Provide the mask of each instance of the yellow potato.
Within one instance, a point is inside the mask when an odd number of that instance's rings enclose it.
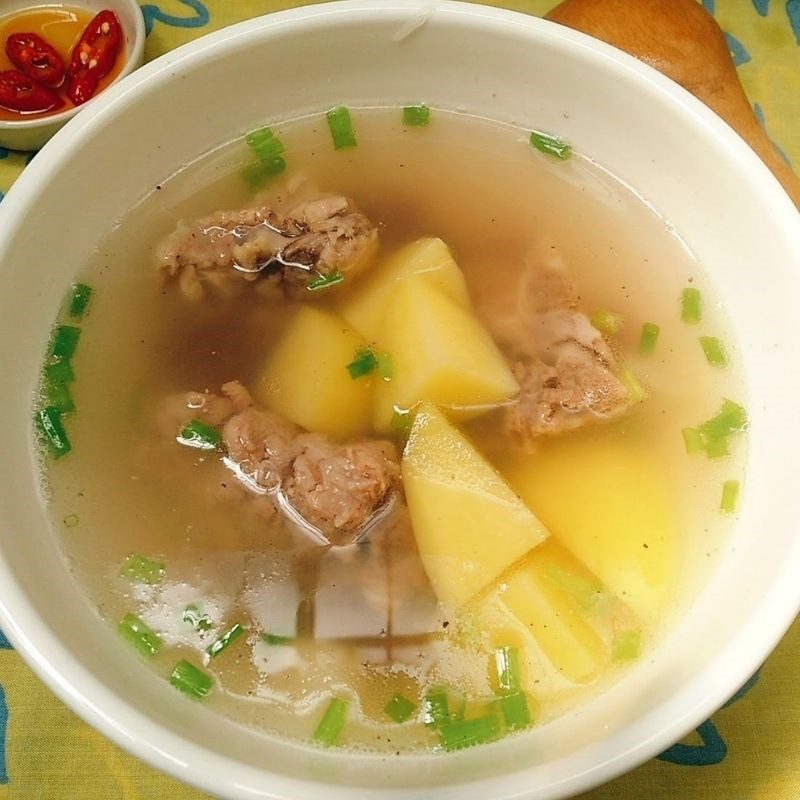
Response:
[[[491,583],[506,569],[547,537],[547,530],[515,494],[496,471],[434,405],[425,403],[418,409],[402,459],[402,469],[407,502],[421,560],[438,599],[451,608],[459,607]]]
[[[499,600],[532,635],[548,659],[565,677],[576,682],[586,682],[596,676],[602,663],[608,660],[607,647],[587,620],[593,593],[602,591],[601,585],[554,540],[550,539],[532,551],[520,566],[502,578],[502,585],[497,594]]]
[[[372,376],[352,379],[346,368],[366,342],[337,316],[313,306],[303,306],[290,322],[281,338],[269,355],[267,362],[255,381],[254,393],[257,400],[304,428],[342,439],[364,434],[369,431],[372,394]]]
[[[465,281],[446,244],[439,238],[423,238],[401,248],[372,270],[347,297],[340,307],[339,312],[352,328],[371,341],[377,337],[390,299],[399,282],[411,276],[418,276],[438,288],[458,304],[469,307],[469,297]]]
[[[677,579],[680,552],[677,525],[660,464],[645,451],[602,433],[593,432],[546,443],[539,453],[513,457],[499,467],[510,482],[558,540],[596,575],[608,589],[646,621],[658,618],[667,606]]]
[[[422,401],[429,401],[452,410],[462,419],[481,413],[519,393],[518,384],[500,352],[489,335],[472,314],[428,282],[412,276],[398,285],[387,311],[379,337],[380,347],[391,355],[393,367],[392,380],[375,383],[374,429],[382,434],[391,430],[391,422],[395,409],[407,409]]]

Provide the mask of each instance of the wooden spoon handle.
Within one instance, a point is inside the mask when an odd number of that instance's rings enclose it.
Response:
[[[566,0],[545,15],[549,19],[586,33],[615,46],[649,64],[677,82],[711,108],[745,139],[778,179],[795,204],[800,208],[800,180],[787,164],[767,135],[754,113],[741,84],[724,35],[714,18],[695,0]]]

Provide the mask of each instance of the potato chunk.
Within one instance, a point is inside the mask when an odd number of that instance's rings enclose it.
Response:
[[[407,409],[422,401],[429,401],[450,409],[461,419],[481,413],[515,396],[519,391],[519,386],[504,358],[489,335],[474,316],[432,284],[414,276],[399,284],[388,307],[378,340],[380,348],[389,352],[393,365],[392,380],[375,383],[374,429],[381,433],[389,432],[395,409]]]
[[[594,432],[550,442],[537,453],[513,458],[499,466],[512,485],[536,512],[554,536],[598,577],[608,589],[634,610],[640,619],[650,621],[659,617],[668,604],[677,580],[679,561],[678,530],[660,465],[640,446],[619,441],[601,433]]]
[[[547,537],[547,530],[509,487],[497,472],[434,405],[426,403],[418,409],[403,456],[402,469],[407,502],[421,559],[438,599],[447,606],[458,607],[489,585],[506,569]]]
[[[460,306],[469,307],[469,297],[465,281],[446,244],[439,238],[423,238],[401,248],[372,271],[347,298],[340,308],[339,313],[351,327],[371,341],[377,337],[391,297],[400,282],[411,276],[418,276],[438,288]]]
[[[521,566],[503,578],[503,585],[496,597],[530,633],[546,656],[559,672],[572,681],[583,682],[590,680],[598,673],[600,667],[608,658],[607,646],[587,621],[587,616],[595,597],[599,597],[603,587],[552,538],[528,554]]]
[[[258,401],[306,429],[343,439],[369,432],[372,391],[372,377],[352,379],[346,366],[353,361],[359,349],[365,346],[365,341],[336,316],[312,306],[303,306],[290,322],[281,338],[270,354],[254,385],[254,394]]]

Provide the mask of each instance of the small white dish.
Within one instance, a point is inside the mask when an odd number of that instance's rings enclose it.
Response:
[[[125,63],[111,85],[128,75],[142,64],[144,55],[145,33],[144,20],[138,3],[134,0],[68,0],[63,6],[85,8],[95,14],[104,9],[112,10],[119,18],[124,34],[124,51]],[[29,119],[11,120],[0,120],[0,146],[16,150],[30,151],[39,149],[63,126],[90,103],[95,102],[93,97],[87,104],[67,109],[54,114]],[[5,17],[19,11],[54,5],[43,0],[4,0],[0,9],[0,17]]]

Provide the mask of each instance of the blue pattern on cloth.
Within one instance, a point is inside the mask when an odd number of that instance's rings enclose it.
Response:
[[[189,17],[180,17],[164,12],[156,4],[148,4],[141,6],[142,13],[144,17],[146,34],[150,35],[156,21],[175,27],[190,28],[198,28],[207,25],[210,20],[210,13],[205,4],[199,0],[178,0],[182,3],[195,11],[195,16]]]
[[[700,737],[702,744],[697,745],[678,743],[672,746],[658,756],[659,760],[682,766],[712,766],[721,763],[726,757],[728,753],[728,748],[726,743],[713,720],[709,719],[704,722],[696,729],[696,734]],[[757,683],[760,674],[758,670],[721,708],[726,708],[743,698]]]

